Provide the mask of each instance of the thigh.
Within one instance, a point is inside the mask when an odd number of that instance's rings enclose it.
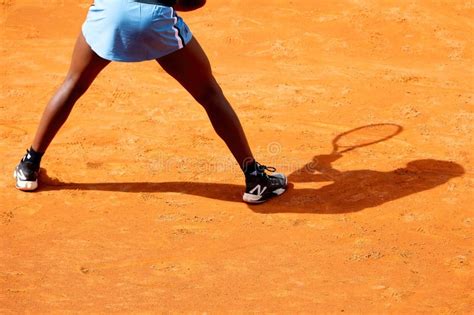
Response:
[[[204,91],[217,85],[212,73],[211,67],[208,58],[196,39],[194,38],[183,48],[175,52],[160,58],[157,61],[165,71],[178,81],[179,83],[195,97]]]
[[[77,39],[74,49],[71,64],[68,73],[68,77],[69,79],[73,78],[79,80],[83,80],[88,81],[90,84],[94,79],[100,72],[103,69],[110,63],[110,61],[102,58],[95,53],[86,42],[84,37],[82,33],[80,33]]]

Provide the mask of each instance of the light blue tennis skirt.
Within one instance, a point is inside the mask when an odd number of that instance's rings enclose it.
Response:
[[[134,2],[133,0],[95,0],[89,11],[85,22],[81,28],[86,41],[93,51],[105,59],[114,61],[135,62],[159,58],[182,48],[191,40],[192,34],[187,26],[172,7]]]

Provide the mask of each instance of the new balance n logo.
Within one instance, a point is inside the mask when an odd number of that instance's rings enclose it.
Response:
[[[261,196],[267,188],[267,186],[266,186],[262,189],[261,185],[258,185],[253,188],[253,189],[249,191],[249,193],[254,194],[255,191],[257,191],[256,195]]]

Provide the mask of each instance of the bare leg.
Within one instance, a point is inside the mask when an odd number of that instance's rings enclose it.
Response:
[[[81,33],[78,38],[75,46],[69,71],[64,81],[46,107],[42,117],[32,146],[34,150],[41,153],[45,152],[52,140],[68,117],[75,103],[87,90],[99,73],[103,69],[111,62],[101,58],[91,50]]]
[[[157,61],[167,73],[173,77],[203,106],[207,113],[216,132],[224,141],[243,170],[247,163],[253,161],[253,155],[247,141],[244,131],[236,114],[227,100],[213,75],[209,61],[206,55],[194,37],[184,48],[164,57],[157,59]]]

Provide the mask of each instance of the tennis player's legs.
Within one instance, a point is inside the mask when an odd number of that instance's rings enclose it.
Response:
[[[52,98],[49,102],[45,109],[35,136],[32,147],[36,152],[44,153],[55,136],[68,117],[75,103],[87,90],[97,76],[110,62],[98,56],[89,46],[81,33],[78,38],[75,46],[70,67],[65,79]]]
[[[237,116],[223,94],[218,84],[212,74],[210,64],[207,57],[197,41],[193,38],[184,48],[164,57],[158,59],[159,64],[185,88],[205,109],[215,130],[228,146],[241,167],[243,167],[245,162],[251,161],[253,157],[241,125]],[[69,71],[64,81],[52,98],[45,109],[32,145],[34,151],[44,153],[55,136],[68,117],[75,103],[87,90],[97,76],[110,62],[100,57],[88,46],[81,32],[75,46]]]
[[[225,97],[219,85],[213,75],[208,58],[196,39],[192,38],[190,42],[183,48],[173,53],[157,59],[157,61],[165,71],[178,81],[205,109],[217,134],[223,139],[242,169],[245,169],[246,164],[254,161],[252,153],[247,141],[246,137],[238,117]]]

